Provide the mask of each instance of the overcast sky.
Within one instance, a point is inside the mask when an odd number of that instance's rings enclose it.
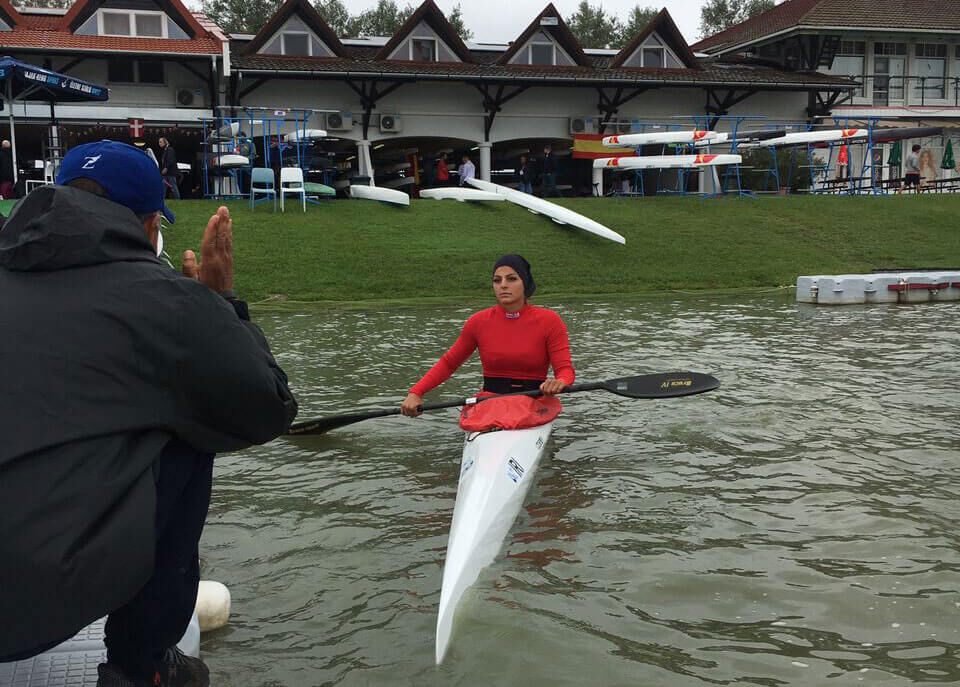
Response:
[[[447,15],[457,3],[461,6],[466,25],[473,33],[473,40],[479,42],[507,42],[515,39],[547,4],[549,0],[436,0],[437,4]],[[642,7],[666,8],[688,42],[692,44],[698,40],[700,11],[702,0],[589,0],[592,5],[600,5],[609,13],[613,13],[623,19],[631,8],[638,4]],[[575,10],[580,0],[553,0],[554,5],[566,20]],[[376,5],[376,0],[346,0],[345,4],[351,13],[355,14]],[[418,5],[419,0],[412,0],[411,4]],[[402,6],[406,2],[397,2]]]

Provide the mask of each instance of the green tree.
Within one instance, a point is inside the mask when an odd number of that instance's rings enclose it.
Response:
[[[587,48],[604,48],[615,44],[620,40],[621,34],[620,19],[615,15],[609,14],[599,5],[594,6],[589,4],[588,0],[581,0],[575,13],[565,20],[569,28],[581,46]]]
[[[625,21],[622,25],[618,36],[611,46],[612,47],[621,48],[628,44],[638,34],[656,17],[659,12],[655,7],[651,7],[641,8],[639,4],[633,7],[628,13]]]
[[[202,0],[202,11],[222,29],[228,32],[247,33],[257,33],[277,10],[280,4],[279,0]]]
[[[447,18],[449,22],[462,40],[466,41],[473,38],[473,32],[468,29],[465,25],[460,4],[458,3],[452,10],[450,14]]]
[[[709,0],[701,7],[700,37],[704,38],[729,28],[774,7],[775,0]]]
[[[351,20],[351,15],[341,0],[318,0],[314,6],[317,11],[335,33],[339,36],[347,36]]]
[[[378,0],[376,6],[357,15],[350,23],[348,30],[348,36],[392,36],[416,9],[410,5],[400,8],[394,0]]]

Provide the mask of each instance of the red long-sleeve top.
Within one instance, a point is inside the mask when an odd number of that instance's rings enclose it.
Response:
[[[526,305],[516,313],[509,313],[499,305],[477,313],[469,318],[455,343],[409,392],[421,397],[445,381],[478,349],[484,376],[528,380],[546,380],[549,366],[553,368],[554,376],[570,386],[575,378],[575,371],[572,365],[566,325],[556,312],[540,307]]]

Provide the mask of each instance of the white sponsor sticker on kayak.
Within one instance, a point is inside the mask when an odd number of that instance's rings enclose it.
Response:
[[[465,460],[461,467],[461,471],[460,476],[461,478],[473,467],[474,463],[474,458],[469,458]]]
[[[507,475],[514,483],[518,483],[523,476],[524,472],[524,468],[512,457],[508,460],[507,467]]]

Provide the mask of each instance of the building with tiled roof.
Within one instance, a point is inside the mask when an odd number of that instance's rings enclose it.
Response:
[[[67,11],[18,9],[0,0],[0,43],[5,53],[109,87],[108,103],[56,106],[56,116],[71,143],[106,134],[126,140],[128,122],[140,122],[141,129],[129,129],[149,140],[172,130],[182,149],[199,154],[200,120],[249,112],[304,112],[310,127],[323,128],[346,149],[374,150],[416,147],[431,140],[435,147],[478,151],[480,174],[488,175],[492,159],[529,141],[569,146],[573,135],[629,131],[648,125],[731,127],[735,116],[763,115],[772,123],[802,121],[825,112],[820,104],[845,96],[855,85],[842,76],[794,68],[744,54],[705,57],[694,54],[665,9],[621,51],[581,47],[554,6],[548,3],[509,45],[464,43],[432,0],[425,0],[392,37],[353,39],[338,38],[308,0],[287,0],[256,35],[227,35],[205,16],[187,9],[180,0],[79,0]],[[49,121],[49,107],[38,103],[24,109],[27,121]],[[258,120],[251,113],[248,131]]]
[[[777,68],[821,72],[850,78],[860,84],[859,88],[829,105],[830,113],[836,116],[880,117],[890,119],[960,119],[960,0],[788,0],[746,21],[704,39],[692,46],[694,50],[716,57],[737,55],[762,60]]]

